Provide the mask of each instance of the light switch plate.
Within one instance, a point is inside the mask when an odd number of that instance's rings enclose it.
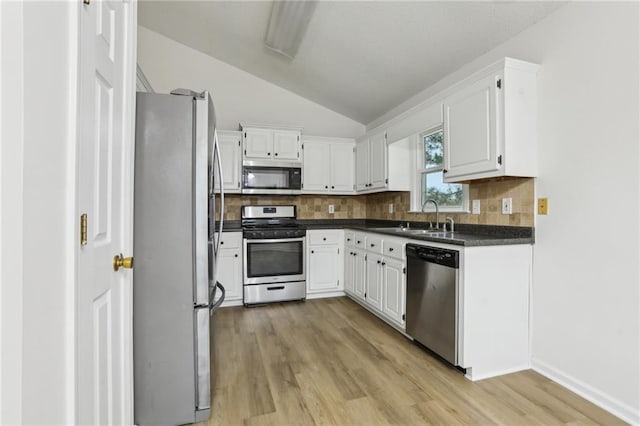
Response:
[[[335,206],[332,204],[331,203],[328,207],[328,213],[330,214],[334,214],[335,212]]]
[[[502,201],[502,214],[506,214],[507,215],[512,214],[512,198],[503,198]]]
[[[476,214],[476,215],[480,214],[481,205],[481,201],[479,200],[473,200],[472,203],[472,214]]]
[[[393,203],[389,203],[388,206],[388,213],[393,213],[394,211],[394,205]]]

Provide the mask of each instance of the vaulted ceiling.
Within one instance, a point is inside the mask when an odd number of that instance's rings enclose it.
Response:
[[[263,45],[272,5],[270,1],[247,2],[243,1],[140,1],[139,6],[139,24],[295,93],[364,124],[368,123],[472,60],[520,32],[562,6],[565,2],[475,1],[322,1],[318,4],[296,58],[291,60],[274,53]]]

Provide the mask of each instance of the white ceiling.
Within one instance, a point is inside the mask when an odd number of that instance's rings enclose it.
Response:
[[[139,21],[141,25],[295,93],[364,124],[368,123],[472,60],[515,35],[560,7],[565,2],[473,1],[426,1],[418,2],[384,1],[321,1],[317,7],[296,58],[292,61],[270,51],[263,44],[271,8],[271,1],[246,2],[240,1],[140,1],[139,6]]]

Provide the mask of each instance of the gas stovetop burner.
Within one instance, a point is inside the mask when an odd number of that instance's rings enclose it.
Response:
[[[241,213],[241,223],[243,230],[243,236],[247,239],[270,239],[299,238],[306,235],[306,230],[297,223],[296,216],[296,206],[242,206]]]

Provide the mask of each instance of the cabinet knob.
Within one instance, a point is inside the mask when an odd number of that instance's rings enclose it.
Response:
[[[371,242],[370,247],[374,247],[376,245],[372,243]]]
[[[389,250],[391,253],[394,249],[393,248],[389,248]]]
[[[381,265],[384,266],[387,264],[384,262],[382,262]]]
[[[381,261],[379,260],[378,259],[377,264],[381,264]]]
[[[347,241],[351,241],[351,239],[349,238],[347,238]]]
[[[362,242],[359,240],[358,239],[357,244],[360,244]]]
[[[447,173],[448,171],[449,170],[443,169],[443,173]]]
[[[236,258],[240,255],[237,254],[235,254],[234,257]]]
[[[323,237],[323,241],[326,241],[326,237]]]
[[[266,154],[269,156],[272,154],[269,152]]]
[[[278,156],[278,155],[277,151],[274,155],[277,156]]]
[[[313,255],[315,253],[313,249],[311,252]]]
[[[220,245],[223,245],[224,243],[224,241],[220,241]]]
[[[334,189],[336,187],[332,185],[331,188],[332,189]]]
[[[328,187],[329,186],[325,185],[325,189],[328,189]]]

